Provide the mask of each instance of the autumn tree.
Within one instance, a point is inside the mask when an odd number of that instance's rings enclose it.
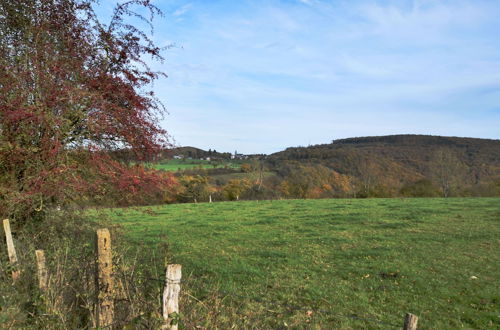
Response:
[[[420,179],[414,182],[408,183],[404,185],[400,190],[400,194],[405,197],[437,197],[441,194],[439,190],[434,184],[431,180],[424,178],[425,179]]]
[[[235,200],[239,200],[240,197],[242,193],[251,187],[251,183],[248,179],[244,178],[245,179],[235,179],[229,180],[229,182],[223,187],[223,191],[226,197],[227,198],[232,201]]]
[[[151,25],[151,18],[162,13],[148,0],[133,0],[117,5],[109,21],[100,22],[94,11],[96,0],[0,0],[0,216],[26,219],[43,217],[44,210],[52,206],[89,199],[98,194],[106,194],[110,189],[123,190],[125,194],[152,191],[157,194],[174,182],[169,175],[158,176],[139,167],[129,168],[110,158],[109,151],[124,148],[131,150],[138,159],[144,159],[154,154],[169,142],[166,133],[157,123],[165,109],[148,86],[163,74],[150,69],[146,62],[145,55],[162,62],[161,49],[155,45],[147,34],[127,22],[129,16]],[[140,14],[149,11],[147,18]]]
[[[379,169],[375,163],[374,157],[371,158],[368,157],[364,158],[360,158],[357,168],[358,172],[358,176],[360,180],[360,195],[364,197],[369,197],[372,193],[374,188],[377,184],[379,179],[380,173]]]
[[[465,173],[465,165],[460,160],[456,153],[447,149],[442,148],[435,151],[432,157],[430,167],[431,175],[439,186],[443,197],[449,197],[453,191],[457,189],[461,180],[464,181]]]
[[[349,193],[352,187],[350,178],[326,167],[321,165],[299,165],[291,168],[289,172],[281,184],[280,189],[286,197],[299,198],[313,198],[326,197],[343,196]]]
[[[180,177],[179,181],[182,187],[181,191],[178,195],[180,201],[187,202],[194,202],[196,203],[201,200],[207,198],[212,191],[210,187],[208,177],[199,175],[195,175],[193,176],[189,175],[185,175]]]
[[[243,173],[249,173],[253,171],[252,165],[248,163],[243,163],[245,164],[241,164],[240,168]]]

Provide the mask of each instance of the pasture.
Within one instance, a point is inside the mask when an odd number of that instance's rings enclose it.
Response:
[[[155,163],[149,165],[158,170],[171,171],[173,172],[181,170],[202,169],[220,168],[224,168],[226,166],[230,168],[239,168],[241,165],[233,162],[213,162],[205,160],[193,159],[171,159],[167,160],[163,160],[157,163]]]
[[[499,282],[500,270],[500,200],[496,198],[460,198],[440,199],[423,198],[419,199],[341,199],[262,201],[184,204],[132,209],[113,209],[109,211],[114,222],[123,226],[128,241],[139,251],[152,251],[160,256],[164,252],[159,246],[168,245],[169,262],[183,264],[183,294],[181,302],[182,321],[186,327],[225,328],[235,327],[278,328],[301,328],[384,329],[401,327],[404,313],[409,312],[420,316],[419,325],[422,329],[492,328],[500,326]],[[161,279],[162,265],[146,265]]]

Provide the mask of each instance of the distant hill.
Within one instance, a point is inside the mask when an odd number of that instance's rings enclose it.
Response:
[[[182,147],[178,147],[167,150],[163,155],[165,158],[177,156],[181,156],[187,158],[200,159],[204,159],[208,157],[215,159],[240,159],[238,160],[258,159],[265,158],[265,154],[253,154],[249,155],[236,153],[232,154],[228,152],[218,152],[214,150],[209,149],[208,151],[199,148],[188,146],[184,146]]]
[[[221,153],[211,149],[207,151],[199,148],[188,146],[184,146],[182,147],[178,147],[171,149],[167,151],[166,155],[171,157],[176,156],[181,156],[185,158],[204,159],[208,157],[216,159],[231,159],[231,153]]]
[[[296,162],[303,164],[320,164],[328,167],[340,173],[365,180],[368,175],[371,180],[391,186],[402,185],[427,178],[439,181],[438,175],[445,176],[447,171],[458,173],[458,180],[464,185],[478,185],[500,180],[500,140],[422,135],[392,135],[388,136],[360,137],[335,140],[331,143],[304,147],[293,147],[269,156],[268,161],[276,168],[285,163]]]
[[[178,176],[209,176],[212,195],[217,200],[227,199],[227,191],[235,187],[241,190],[241,199],[312,198],[352,197],[419,197],[500,196],[500,140],[422,135],[392,135],[388,136],[359,137],[335,140],[330,143],[304,147],[292,147],[270,155],[247,155],[224,153],[192,147],[179,147],[166,150],[157,158],[160,165],[172,165],[165,162],[179,161],[184,165],[190,165],[185,161],[190,158],[196,165],[200,161],[210,162],[214,168],[197,168],[177,172]],[[216,168],[217,162],[236,162],[237,167]]]

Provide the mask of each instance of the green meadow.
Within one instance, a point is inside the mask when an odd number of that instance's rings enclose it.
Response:
[[[224,162],[224,163],[211,162],[206,160],[192,159],[171,159],[167,160],[164,160],[158,163],[149,164],[154,168],[159,170],[172,171],[184,170],[195,169],[201,169],[219,168],[227,166],[230,168],[239,168],[240,164]]]
[[[180,263],[184,267],[181,303],[181,324],[187,328],[239,328],[388,329],[401,327],[405,313],[410,312],[419,316],[419,329],[483,329],[500,327],[500,198],[461,198],[439,199],[423,198],[419,199],[339,199],[264,201],[185,204],[133,209],[114,209],[110,211],[113,221],[123,226],[128,241],[142,253],[167,254],[170,263]],[[144,265],[156,270],[158,278],[162,276],[161,265]]]

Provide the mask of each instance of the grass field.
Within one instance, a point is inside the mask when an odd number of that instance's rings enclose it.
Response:
[[[111,211],[114,220],[123,225],[129,239],[142,249],[162,253],[156,248],[161,241],[168,240],[170,261],[183,265],[183,295],[181,303],[184,325],[189,328],[199,325],[209,329],[216,328],[297,328],[384,329],[401,327],[405,312],[418,314],[420,329],[483,329],[500,327],[500,199],[489,198],[475,199],[425,199],[303,200],[185,204],[134,210],[115,209]]]
[[[220,163],[214,164],[209,161],[205,160],[191,159],[171,159],[169,160],[165,160],[159,163],[151,164],[155,169],[169,171],[174,171],[190,169],[201,168],[207,169],[212,168],[218,168],[227,166],[231,168],[239,168],[241,164],[232,163],[226,162],[228,163]]]

